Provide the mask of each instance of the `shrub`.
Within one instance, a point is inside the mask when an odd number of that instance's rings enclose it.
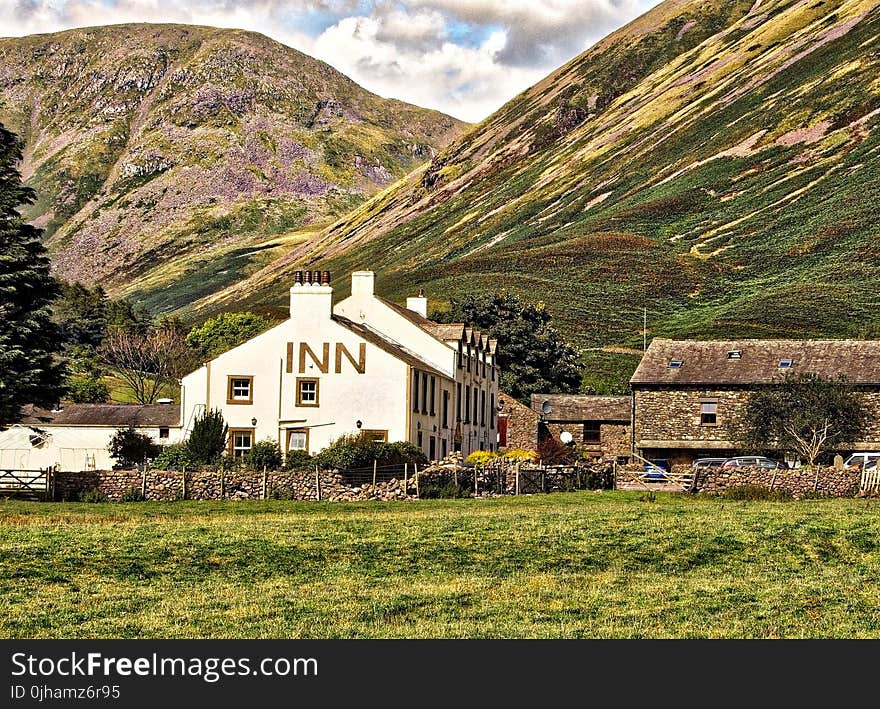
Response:
[[[512,449],[503,454],[503,459],[521,462],[531,462],[537,459],[537,454],[533,451],[521,449]]]
[[[187,442],[187,447],[193,463],[198,464],[210,465],[218,460],[225,449],[229,427],[225,424],[222,412],[212,409],[197,417],[194,422],[192,431]]]
[[[111,456],[115,458],[124,465],[135,465],[143,463],[148,459],[156,458],[162,448],[148,435],[131,428],[117,430],[108,445],[108,450]]]
[[[575,450],[563,444],[554,438],[548,436],[539,441],[538,450],[538,455],[543,464],[552,465],[569,465],[574,461],[576,454]]]
[[[491,461],[498,458],[497,454],[491,451],[483,450],[477,450],[468,455],[465,462],[472,465],[480,466],[488,464]]]
[[[745,484],[727,488],[723,493],[723,497],[730,500],[753,501],[763,500],[772,501],[784,501],[791,500],[792,496],[790,492],[784,489],[772,490],[761,485]]]
[[[192,469],[196,467],[189,450],[188,446],[184,443],[175,443],[163,447],[150,466],[153,469],[174,471],[186,469]]]
[[[106,384],[100,379],[82,378],[70,378],[67,383],[68,396],[71,401],[75,403],[102,403],[106,402],[109,396],[109,390]]]
[[[295,497],[292,488],[286,487],[271,488],[268,495],[269,499],[278,500],[293,500]]]
[[[253,470],[280,470],[282,463],[282,455],[277,442],[267,439],[266,440],[255,443],[249,452],[245,457],[243,462],[246,468]]]
[[[427,464],[427,459],[420,449],[408,442],[400,442],[388,443],[371,440],[361,433],[354,435],[344,435],[337,439],[313,458],[314,463],[325,469],[351,469],[372,467],[375,460],[378,466],[402,466],[406,464]]]
[[[122,494],[121,499],[122,502],[142,502],[146,500],[140,489],[133,487],[129,488]]]
[[[426,485],[420,488],[419,492],[420,498],[431,499],[435,499],[439,498],[446,499],[453,499],[470,497],[470,489],[458,484],[453,480],[448,480],[445,484],[437,483]]]
[[[105,494],[96,488],[90,488],[80,492],[78,498],[80,502],[91,503],[100,503],[107,502],[107,498]]]
[[[293,450],[288,452],[284,459],[283,469],[287,471],[308,469],[314,467],[313,457],[306,450]]]

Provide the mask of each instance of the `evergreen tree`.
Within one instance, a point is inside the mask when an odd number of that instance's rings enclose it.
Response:
[[[452,299],[449,312],[433,314],[433,319],[444,322],[463,322],[497,341],[497,361],[501,371],[500,388],[518,400],[528,403],[531,393],[578,393],[581,381],[581,372],[577,353],[551,325],[551,317],[543,304],[525,304],[511,294],[504,292],[493,296],[469,295],[461,300]]]
[[[228,435],[228,427],[224,420],[222,412],[218,410],[213,409],[197,416],[193,424],[193,428],[187,441],[187,450],[194,463],[208,465],[216,463],[225,449]]]
[[[58,293],[58,285],[49,273],[49,262],[45,248],[40,241],[41,231],[24,222],[18,210],[34,201],[34,192],[23,185],[17,166],[21,153],[17,137],[0,124],[0,426],[17,421],[20,417],[20,406],[29,403],[46,406],[56,403],[61,396],[65,372],[55,356],[60,347],[59,333],[51,318],[50,306]]]

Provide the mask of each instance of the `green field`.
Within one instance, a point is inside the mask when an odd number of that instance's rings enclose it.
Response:
[[[176,637],[180,638],[473,637],[579,638],[584,637],[880,637],[880,502],[863,500],[807,500],[795,502],[740,502],[658,494],[654,502],[639,493],[586,492],[485,500],[441,500],[397,503],[209,502],[98,504],[0,502],[0,635],[9,638]]]

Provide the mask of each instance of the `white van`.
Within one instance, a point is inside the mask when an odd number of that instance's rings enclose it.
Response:
[[[880,458],[880,452],[858,452],[852,454],[844,463],[844,468],[849,468],[858,467],[863,468],[868,463],[876,464]]]

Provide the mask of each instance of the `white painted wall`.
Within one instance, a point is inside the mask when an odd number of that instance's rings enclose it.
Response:
[[[22,425],[15,425],[0,433],[0,469],[22,469],[33,470],[56,466],[62,471],[80,471],[88,469],[108,470],[116,463],[107,450],[107,446],[118,429],[114,427],[100,426],[57,426],[41,424],[38,429],[50,437],[42,447],[34,447],[28,438],[35,432],[32,428]],[[178,443],[181,439],[181,429],[177,427],[169,428],[169,438],[160,439],[159,428],[137,427],[138,432],[149,434],[158,444]]]

